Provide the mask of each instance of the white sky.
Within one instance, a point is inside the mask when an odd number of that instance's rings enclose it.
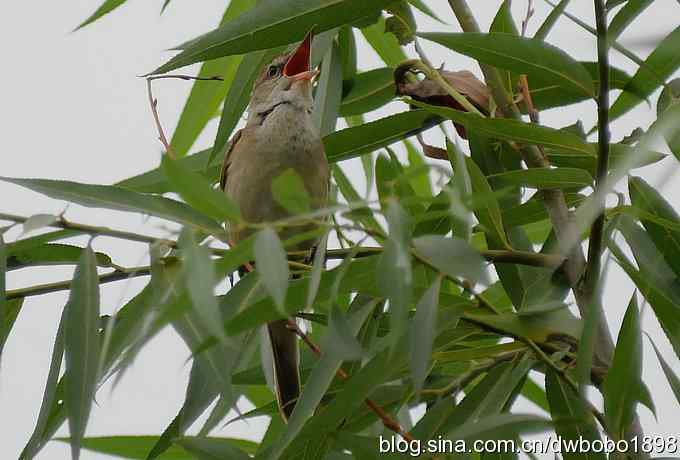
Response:
[[[4,66],[0,82],[0,124],[3,128],[0,175],[16,177],[38,177],[110,184],[158,165],[160,151],[146,97],[144,81],[135,77],[165,61],[171,55],[163,50],[217,26],[226,2],[215,0],[196,2],[174,0],[162,18],[158,15],[162,1],[129,1],[122,8],[76,34],[68,32],[95,9],[99,2],[78,1],[60,2],[1,2],[0,7],[0,36]],[[181,406],[188,374],[187,351],[180,338],[167,329],[147,347],[113,393],[108,384],[99,392],[87,435],[159,434]],[[57,324],[68,292],[28,298],[5,348],[0,376],[0,458],[16,458],[32,431],[41,400]],[[644,377],[655,397],[658,421],[644,407],[639,410],[647,435],[677,435],[678,407],[646,339]],[[156,223],[129,214],[70,206],[65,217],[74,221],[160,235],[166,231]],[[622,41],[668,32],[678,25],[680,7],[675,0],[659,0],[622,36]],[[0,211],[24,215],[62,212],[64,204],[5,183],[0,183]],[[594,38],[564,18],[547,39],[581,60],[595,60]],[[170,136],[191,85],[187,82],[168,81],[155,84],[161,118]],[[604,299],[612,330],[618,329],[633,287],[614,266]],[[115,255],[116,263],[129,266],[145,264],[145,246],[99,237],[94,247]],[[595,113],[594,102],[542,113],[543,123],[558,127],[568,125],[581,118],[587,128],[593,125]],[[72,267],[54,267],[10,273],[9,289],[71,277]],[[144,284],[140,281],[102,285],[102,311],[108,313],[119,307]],[[644,105],[613,124],[615,141],[639,125],[646,126],[653,120],[653,111]],[[651,312],[646,309],[643,326],[652,336],[676,372],[680,374],[680,366]],[[469,68],[479,73],[469,59],[444,52],[441,47],[424,46],[435,65],[446,59],[447,69]],[[418,15],[421,30],[459,30],[445,0],[427,0],[452,26],[444,27]],[[676,160],[670,157],[658,165],[635,172],[654,184],[675,171]],[[471,1],[483,30],[487,28],[501,1]],[[235,426],[216,435],[254,436],[262,432],[262,422]],[[39,454],[39,459],[62,459],[71,456],[65,444],[52,442]],[[568,10],[593,23],[591,0],[573,0]],[[373,53],[361,42],[359,64],[365,70],[382,65]],[[545,4],[539,0],[529,31],[533,33],[546,15]],[[200,138],[196,147],[209,147],[216,128],[214,121]],[[665,183],[664,195],[674,204],[680,187],[671,181]],[[363,176],[355,161],[347,163],[347,172],[361,184]],[[635,68],[615,51],[611,62],[630,72]],[[515,0],[513,11],[516,19],[523,17],[525,1]],[[83,451],[83,460],[112,458]],[[650,50],[635,48],[641,56]],[[521,405],[526,410],[534,410],[529,404]],[[396,102],[389,107],[403,110]],[[68,435],[65,426],[58,435]]]

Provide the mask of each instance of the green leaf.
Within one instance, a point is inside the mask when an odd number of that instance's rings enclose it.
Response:
[[[275,200],[285,209],[293,214],[301,214],[307,212],[311,209],[311,199],[305,187],[302,179],[292,168],[288,168],[273,180],[271,186]]]
[[[5,345],[13,326],[18,316],[23,305],[24,298],[14,299],[16,300],[7,301],[0,298],[0,303],[2,303],[0,310],[0,358]]]
[[[192,302],[192,306],[203,326],[213,335],[221,339],[225,338],[224,331],[222,325],[222,319],[214,292],[218,280],[216,274],[210,251],[206,246],[200,245],[196,240],[196,234],[186,227],[180,235],[179,246],[182,250],[183,260],[182,270],[189,296]]]
[[[533,415],[513,414],[498,414],[481,418],[470,424],[466,424],[451,431],[446,435],[450,439],[466,439],[470,440],[489,439],[495,439],[495,440],[515,438],[522,434],[539,433],[547,430],[552,427],[552,422],[547,419]]]
[[[631,80],[626,86],[626,91],[622,92],[613,104],[610,110],[610,119],[613,120],[623,115],[644,100],[639,97],[647,97],[680,67],[680,56],[676,51],[680,46],[680,25],[662,40],[654,50],[645,60]]]
[[[409,178],[409,183],[417,196],[430,199],[433,197],[432,185],[430,181],[430,170],[422,155],[418,151],[409,140],[403,142],[407,151],[408,161],[409,165],[404,168],[404,175]]]
[[[544,126],[527,123],[515,120],[496,118],[483,118],[475,114],[455,110],[443,107],[427,105],[417,101],[413,100],[408,103],[424,108],[433,113],[452,120],[465,126],[466,130],[476,131],[491,138],[518,142],[524,144],[536,144],[576,153],[590,155],[594,153],[593,147],[574,134]]]
[[[426,111],[415,110],[403,112],[363,124],[359,126],[334,132],[323,139],[326,154],[330,162],[338,162],[376,151],[381,148],[387,146],[423,131],[435,125],[440,121],[438,117],[434,117]]]
[[[653,347],[663,371],[677,401],[680,405],[680,380],[671,367],[666,361],[663,357],[653,340],[648,336],[649,340]]]
[[[489,30],[490,33],[500,33],[509,34],[517,36],[518,32],[510,10],[511,2],[504,0],[498,10],[493,20]],[[499,73],[502,79],[504,88],[509,94],[513,94],[517,87],[518,79],[518,75],[513,72],[499,70]]]
[[[270,228],[266,228],[257,233],[254,249],[255,260],[257,269],[262,275],[262,280],[265,287],[279,309],[283,309],[290,273],[288,266],[286,253],[276,232]]]
[[[671,205],[665,200],[661,194],[641,178],[637,177],[629,177],[628,185],[631,202],[635,206],[657,217],[680,225],[680,218]],[[680,231],[670,229],[649,219],[643,218],[640,220],[654,244],[678,277],[680,277]]]
[[[533,168],[509,171],[488,176],[488,178],[495,178],[502,179],[505,183],[540,189],[580,189],[592,185],[593,179],[591,175],[586,171],[581,169],[564,167],[560,168]]]
[[[520,205],[507,209],[503,209],[502,213],[502,217],[505,224],[510,227],[518,226],[540,221],[549,217],[546,210],[539,193],[535,193],[531,198]],[[565,200],[567,207],[571,209],[577,206],[587,198],[584,195],[576,193],[565,193]]]
[[[188,170],[183,169],[177,162],[166,155],[163,155],[161,164],[163,171],[173,187],[187,203],[204,214],[220,222],[227,220],[237,221],[240,217],[238,207],[228,198],[226,194],[213,188],[201,175]]]
[[[148,453],[158,439],[158,436],[140,436],[130,435],[128,436],[113,436],[91,437],[83,438],[82,443],[83,448],[97,453],[111,455],[128,459],[141,460],[145,460]],[[191,460],[192,457],[183,449],[176,446],[171,446],[163,455],[158,458],[161,460]],[[55,441],[65,442],[69,442],[71,438],[55,438]]]
[[[567,384],[556,372],[549,370],[546,374],[545,383],[547,396],[550,407],[550,412],[555,424],[556,434],[562,437],[567,442],[578,442],[581,438],[590,442],[601,439],[591,413],[583,404],[582,400],[572,387]],[[605,460],[606,456],[601,452],[568,452],[565,448],[563,455],[565,460],[577,460],[586,457],[587,460]]]
[[[199,77],[205,77],[222,76],[223,82],[216,82],[195,81],[185,104],[174,132],[170,143],[176,155],[180,157],[185,156],[199,135],[218,110],[220,104],[224,99],[231,86],[239,84],[235,80],[236,73],[242,60],[241,56],[229,56],[203,64],[198,74]],[[224,24],[255,5],[255,0],[231,0],[222,18],[221,24]]]
[[[199,460],[220,460],[224,459],[245,460],[251,458],[248,454],[239,448],[233,440],[228,438],[219,438],[183,437],[173,441],[182,447],[188,452],[192,454]],[[245,441],[237,440],[243,442]]]
[[[252,88],[263,66],[267,64],[280,52],[281,48],[258,51],[247,54],[241,59],[232,82],[226,95],[214,144],[203,166],[215,164],[215,159],[218,159],[217,164],[221,164],[230,137],[233,131],[247,106],[250,98]]]
[[[355,333],[353,332],[345,315],[340,309],[337,303],[334,303],[330,312],[328,327],[328,337],[327,341],[329,346],[331,346],[334,353],[343,360],[350,361],[360,360],[364,354],[363,349],[355,337]]]
[[[423,295],[418,303],[416,307],[416,313],[410,327],[410,358],[409,362],[416,393],[420,391],[427,376],[430,364],[431,356],[435,333],[437,313],[437,309],[439,302],[439,295],[441,284],[441,278],[437,278]]]
[[[0,358],[1,358],[4,345],[13,324],[14,320],[9,321],[9,306],[6,297],[6,283],[7,261],[7,249],[4,241],[3,232],[0,232]]]
[[[87,25],[92,23],[120,6],[126,2],[126,0],[105,0],[95,12],[89,17],[79,25],[77,26],[75,30],[79,30]]]
[[[319,82],[316,88],[312,118],[319,130],[321,137],[334,132],[342,96],[342,67],[340,51],[337,43],[334,39],[331,45],[325,55],[322,62]]]
[[[35,424],[34,431],[21,453],[19,457],[22,460],[32,459],[49,440],[56,428],[50,429],[50,424],[53,420],[54,410],[55,406],[62,409],[65,404],[63,401],[59,402],[59,398],[64,398],[64,386],[59,382],[59,378],[64,352],[64,329],[66,328],[67,314],[67,309],[63,309],[55,339],[47,378],[40,408]],[[61,419],[58,423],[60,425],[64,419],[63,413]]]
[[[439,18],[433,10],[422,0],[408,0],[411,5],[422,12],[422,13],[443,24],[446,24],[446,22]]]
[[[349,26],[342,26],[338,34],[338,43],[340,48],[342,71],[342,77],[343,81],[353,79],[357,73],[357,54],[356,43],[353,28]]]
[[[145,195],[114,186],[84,184],[75,182],[43,179],[23,179],[0,177],[1,180],[19,185],[55,199],[65,200],[88,207],[110,209],[148,214],[189,225],[213,233],[223,233],[222,229],[217,222],[194,210],[183,203],[163,197]]]
[[[385,67],[372,70],[356,74],[352,79],[346,82],[346,86],[349,88],[343,96],[339,112],[340,116],[349,116],[362,114],[376,109],[383,106],[394,98],[395,92],[393,69]]]
[[[559,18],[566,8],[570,1],[571,0],[561,0],[559,4],[555,6],[534,35],[534,39],[540,40],[544,40],[552,29]]]
[[[414,40],[414,34],[416,30],[416,25],[414,16],[407,1],[403,0],[393,2],[386,10],[390,15],[385,21],[385,33],[391,33],[396,37],[400,45],[406,45],[410,43]]]
[[[23,235],[37,229],[52,225],[59,220],[59,217],[51,214],[36,214],[31,216],[22,224],[23,230]]]
[[[10,244],[7,262],[7,270],[13,270],[23,268],[30,266],[67,264],[77,264],[83,251],[83,248],[76,246],[64,244],[53,243],[41,245],[26,249],[17,249]],[[95,254],[97,265],[101,267],[109,267],[113,266],[112,259],[107,255],[99,252]]]
[[[314,27],[317,33],[347,24],[375,13],[392,1],[384,0],[369,2],[362,0],[325,0],[321,3],[316,0],[302,0],[292,4],[273,1],[265,1],[216,29],[179,46],[182,52],[154,71],[154,74],[164,73],[184,66],[229,55],[242,54],[251,51],[276,47],[301,40],[307,31]]]
[[[418,35],[471,57],[483,63],[522,74],[526,74],[530,82],[534,77],[544,80],[549,79],[568,91],[592,97],[596,94],[590,75],[580,64],[560,49],[541,41],[507,34],[493,33],[419,33]]]
[[[335,164],[331,166],[333,178],[340,192],[347,202],[349,204],[356,206],[363,201],[354,187],[339,165]],[[372,230],[376,230],[382,233],[382,228],[375,218],[371,210],[367,207],[355,209],[349,213],[345,214],[346,217],[361,223],[365,227]]]
[[[453,237],[449,238],[438,235],[425,235],[412,240],[416,257],[447,276],[455,278],[461,277],[475,283],[482,281],[485,277],[484,272],[485,260],[468,243],[461,239]]]
[[[71,434],[71,450],[73,459],[79,458],[81,440],[84,435],[96,389],[100,346],[98,334],[100,309],[99,289],[95,257],[89,245],[84,252],[75,272],[68,302],[66,306],[64,338],[64,348],[67,377],[65,388],[65,399],[68,409],[69,430]]]
[[[607,39],[611,42],[616,41],[625,28],[629,25],[648,7],[652,4],[652,0],[628,0],[622,9],[621,8],[610,22],[607,33]]]
[[[399,45],[398,41],[394,35],[385,33],[386,26],[384,17],[380,16],[375,24],[362,28],[361,31],[366,40],[379,56],[385,64],[391,67],[395,67],[408,58]]]
[[[615,430],[616,434],[622,437],[635,417],[635,411],[639,398],[639,393],[642,383],[641,379],[642,365],[642,341],[639,318],[639,313],[635,294],[633,294],[627,310],[619,333],[612,363],[604,383],[604,401],[605,415],[609,423],[609,428]]]
[[[470,157],[465,157],[465,164],[471,181],[472,191],[475,196],[482,196],[483,200],[484,206],[475,207],[474,211],[480,224],[484,227],[486,233],[500,244],[509,245],[504,229],[500,207],[486,178],[475,162]]]

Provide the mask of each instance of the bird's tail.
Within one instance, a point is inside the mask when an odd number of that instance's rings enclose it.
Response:
[[[274,370],[278,404],[283,417],[286,422],[292,413],[300,393],[299,358],[299,351],[297,338],[294,332],[287,328],[288,320],[278,320],[268,324],[268,330],[273,354]]]

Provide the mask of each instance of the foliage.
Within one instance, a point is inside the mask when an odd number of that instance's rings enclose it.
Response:
[[[676,162],[680,114],[676,83],[666,81],[679,68],[680,27],[666,36],[633,75],[606,66],[611,81],[601,82],[598,63],[576,61],[556,44],[544,41],[568,2],[559,2],[533,38],[521,36],[505,1],[488,33],[477,30],[473,18],[463,14],[465,2],[451,2],[463,33],[416,31],[418,14],[439,20],[428,1],[304,0],[294,2],[230,0],[220,27],[175,48],[179,53],[151,73],[160,74],[201,62],[200,76],[224,75],[223,83],[196,81],[171,141],[177,156],[165,155],[159,167],[112,185],[89,185],[50,179],[0,179],[66,202],[152,216],[174,223],[177,233],[160,240],[109,228],[78,225],[58,216],[0,216],[32,230],[48,226],[61,229],[8,241],[0,227],[0,352],[27,297],[55,289],[71,289],[58,329],[40,413],[21,458],[30,459],[68,422],[74,459],[82,448],[132,459],[296,459],[377,458],[378,437],[399,433],[408,439],[514,439],[535,431],[553,430],[567,439],[630,436],[638,403],[654,408],[642,375],[642,341],[638,295],[648,303],[680,358],[679,217],[663,194],[629,171],[659,161]],[[316,26],[315,60],[322,69],[313,112],[332,168],[334,199],[323,211],[310,212],[310,199],[297,175],[286,173],[271,184],[277,199],[295,218],[256,227],[252,237],[224,250],[227,235],[221,223],[244,226],[237,206],[216,188],[221,156],[243,112],[257,71],[282,47],[298,41],[312,26]],[[86,428],[96,389],[108,377],[120,378],[140,349],[166,326],[172,326],[191,351],[192,369],[184,404],[163,433],[150,436],[86,437]],[[604,413],[598,412],[577,385],[578,344],[586,334],[581,317],[598,303],[606,310],[608,299],[583,289],[583,276],[593,265],[593,256],[578,267],[581,243],[598,237],[588,230],[602,211],[605,217],[604,246],[636,287],[615,346],[610,337],[600,336],[596,348],[609,354],[611,362],[594,359],[588,382],[603,393]],[[288,425],[282,424],[256,350],[261,325],[293,314],[305,320],[322,353],[302,347],[303,391]],[[620,117],[663,86],[657,120],[648,131],[617,142],[593,144],[580,124],[565,128],[540,125],[536,110],[562,107],[584,100],[597,101],[601,90],[621,89],[610,118]],[[416,43],[430,40],[476,60],[483,69],[494,104],[466,111],[456,88],[439,79]],[[78,234],[102,234],[149,244],[150,267],[119,267],[115,256],[57,242]],[[394,69],[402,64],[416,69],[441,86],[444,95],[424,101],[404,98],[397,111],[367,123],[362,116],[395,101]],[[261,442],[243,441],[216,433],[238,397],[248,398],[257,408],[238,417],[270,416],[269,428]],[[55,264],[76,266],[72,282],[14,290],[4,286],[7,271]],[[99,316],[99,284],[145,275],[149,284],[113,317]],[[285,253],[296,241],[281,241],[276,229],[325,218],[322,231],[306,236],[321,239],[320,251],[309,264]],[[452,121],[466,132],[467,144],[447,138],[445,148],[414,144],[415,136],[438,125],[449,129]],[[653,2],[628,1],[610,21],[612,48],[620,33]],[[360,156],[370,191],[375,184],[378,200],[362,194],[343,170],[343,162]],[[221,118],[213,148],[193,153],[191,147],[216,111]],[[363,71],[355,41],[361,34],[386,66]],[[620,178],[628,182],[629,192],[604,211],[597,206]],[[223,296],[213,293],[237,268],[254,262],[256,269],[242,276]],[[520,394],[541,407],[541,417],[514,413],[514,405]],[[664,375],[678,398],[680,382],[667,362],[656,349]],[[107,0],[80,27],[86,26],[125,3]],[[187,429],[218,399],[198,436],[185,436]],[[424,414],[412,425],[408,410],[425,403]],[[527,379],[531,370],[546,375],[543,383]],[[407,162],[392,150],[400,143],[408,152]],[[666,139],[674,156],[656,150]],[[564,217],[567,211],[578,215],[577,225]],[[609,156],[609,170],[602,171],[602,155]],[[324,267],[325,246],[331,267]]]

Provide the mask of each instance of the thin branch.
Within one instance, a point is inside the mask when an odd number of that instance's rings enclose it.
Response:
[[[153,77],[147,77],[147,87],[148,97],[151,109],[155,122],[159,136],[158,138],[163,145],[165,149],[167,154],[173,159],[177,158],[166,137],[161,124],[157,108],[158,101],[153,97],[152,88],[152,83]]]
[[[66,280],[59,282],[37,285],[19,289],[7,291],[6,299],[9,300],[46,294],[70,289],[73,280]],[[99,276],[99,284],[102,284],[129,279],[142,276],[149,276],[151,272],[150,266],[138,267],[125,270],[118,270]]]
[[[414,438],[410,433],[402,428],[400,424],[396,421],[379,405],[369,398],[365,398],[365,403],[381,420],[384,426],[388,429],[402,436],[406,440],[411,442]],[[305,332],[300,329],[294,319],[288,319],[288,328],[300,337],[300,338],[312,351],[317,357],[321,357],[321,350],[311,339]],[[341,367],[337,370],[336,375],[342,380],[348,380],[350,376]]]
[[[144,235],[123,231],[115,230],[107,227],[86,225],[69,221],[62,216],[47,226],[51,227],[72,230],[95,236],[107,236],[122,239],[145,243],[161,243],[173,248],[177,248],[177,243],[172,240]],[[5,220],[20,223],[27,221],[28,217],[4,213],[0,213],[0,220]]]
[[[533,1],[531,0],[527,0],[527,9],[525,17],[522,22],[521,25],[521,33],[522,37],[526,36],[526,33],[529,22],[531,18],[534,14]]]
[[[155,75],[146,77],[147,80],[170,79],[192,80],[201,81],[224,81],[223,77],[217,76],[205,77],[185,75],[183,74],[165,74],[163,75]]]

